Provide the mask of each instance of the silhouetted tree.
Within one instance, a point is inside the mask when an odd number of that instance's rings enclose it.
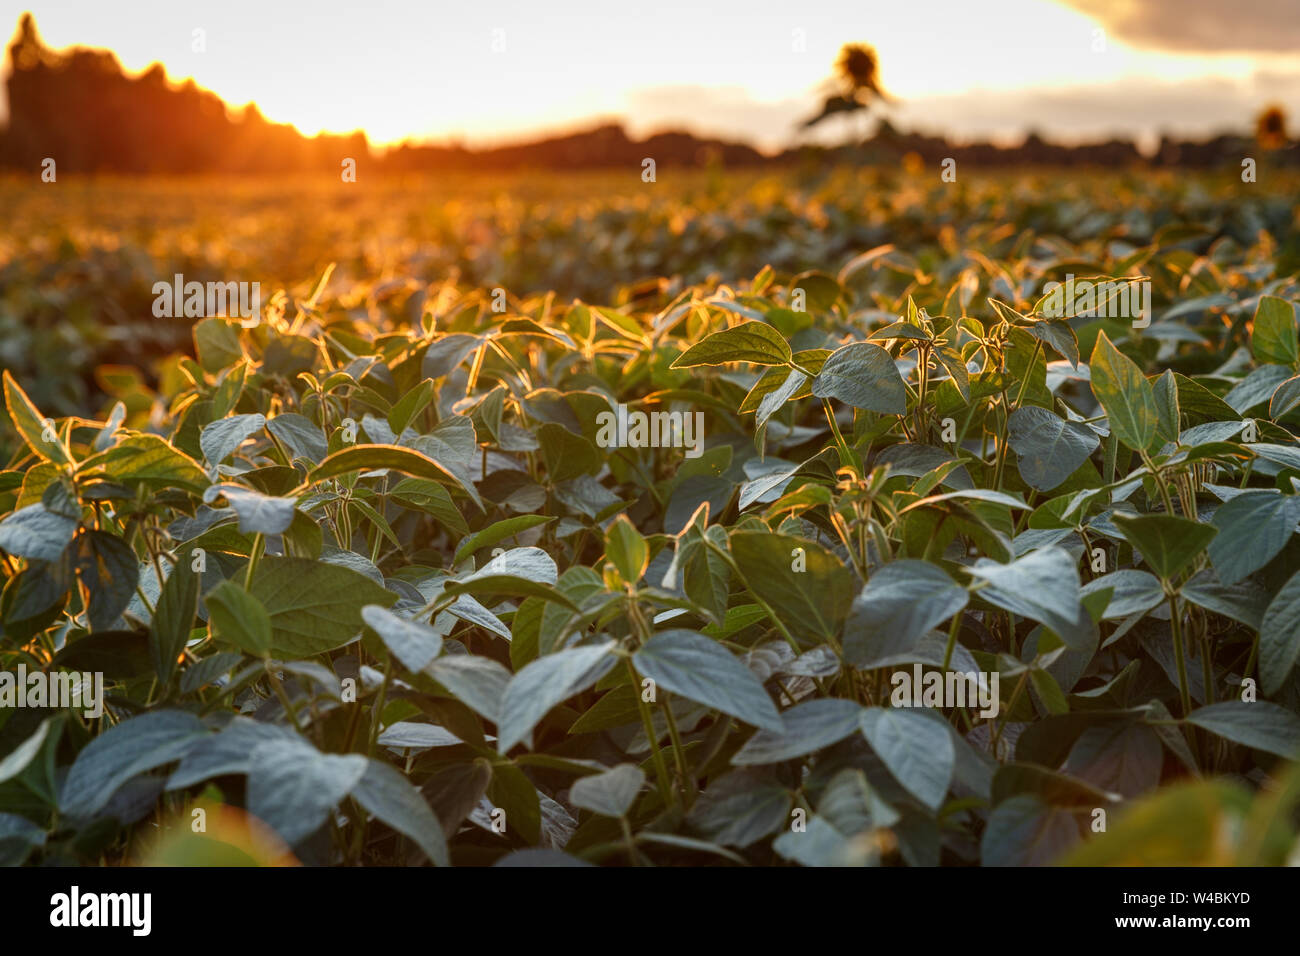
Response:
[[[1263,110],[1258,116],[1256,122],[1256,138],[1262,148],[1269,150],[1279,149],[1286,145],[1288,139],[1286,131],[1286,116],[1282,106],[1272,105]]]
[[[879,66],[877,54],[873,48],[864,44],[846,44],[841,50],[835,65],[835,78],[831,81],[837,90],[825,99],[821,112],[802,123],[804,129],[810,128],[833,116],[840,115],[849,116],[868,109],[877,100],[889,101],[890,97],[882,89],[879,78]]]
[[[369,156],[364,133],[305,138],[290,125],[267,122],[252,104],[233,119],[221,98],[189,81],[173,86],[161,64],[154,63],[136,79],[127,75],[112,52],[82,48],[56,53],[42,44],[31,14],[23,14],[10,49],[12,71],[8,79],[9,123],[0,140],[0,163],[34,169],[47,157],[55,159],[60,172],[112,171],[133,173],[338,171],[341,158]]]

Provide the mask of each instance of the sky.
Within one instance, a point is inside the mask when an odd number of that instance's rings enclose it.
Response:
[[[758,0],[369,0],[362,4],[321,0],[0,0],[0,32],[11,35],[23,10],[31,10],[46,45],[109,47],[133,73],[161,61],[174,81],[190,77],[237,108],[253,100],[270,120],[292,123],[305,133],[364,131],[376,145],[411,139],[486,145],[618,119],[636,136],[670,127],[749,141],[771,150],[796,142],[798,121],[818,111],[838,48],[846,42],[870,42],[878,51],[882,84],[895,100],[879,113],[901,128],[1012,143],[1030,130],[1066,142],[1124,135],[1150,147],[1161,133],[1192,137],[1247,127],[1258,110],[1275,101],[1300,118],[1300,0]],[[828,122],[821,135],[835,139],[845,131]]]

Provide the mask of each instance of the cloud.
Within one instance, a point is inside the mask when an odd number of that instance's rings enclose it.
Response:
[[[1214,53],[1247,52],[1269,53],[1292,52],[1300,47],[1300,11],[1295,0],[1061,0],[1064,4],[1092,17],[1116,37],[1134,46],[1184,53]]]
[[[1120,137],[1150,142],[1163,133],[1185,137],[1205,137],[1227,131],[1248,132],[1258,111],[1272,102],[1282,103],[1292,115],[1300,114],[1300,72],[1259,70],[1241,80],[1210,76],[1174,82],[1132,77],[1098,84],[1016,90],[979,91],[911,98],[875,115],[886,117],[899,128],[921,130],[959,140],[990,139],[1014,142],[1033,129],[1053,141],[1075,142]],[[673,126],[704,135],[744,139],[767,149],[778,149],[795,142],[798,122],[817,110],[817,93],[774,101],[760,101],[739,88],[721,89],[685,85],[650,88],[628,94],[627,124],[635,136]],[[827,123],[821,141],[839,141],[862,126]]]

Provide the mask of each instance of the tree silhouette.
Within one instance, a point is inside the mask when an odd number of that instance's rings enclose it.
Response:
[[[134,173],[335,171],[342,158],[369,155],[364,134],[303,136],[290,125],[268,122],[252,103],[235,117],[216,94],[199,88],[192,80],[173,85],[162,65],[155,63],[136,78],[125,73],[116,56],[109,51],[79,47],[56,52],[43,45],[31,13],[23,14],[9,50],[12,67],[6,81],[9,107],[8,124],[0,130],[0,165],[37,169],[46,157],[57,160],[59,173],[108,171]]]
[[[884,91],[880,83],[878,58],[874,48],[865,44],[852,43],[843,46],[835,63],[835,77],[830,81],[835,91],[826,97],[820,113],[803,122],[802,128],[808,129],[833,116],[842,115],[849,116],[866,110],[878,100],[888,102],[891,98]]]
[[[1281,149],[1287,142],[1285,111],[1279,105],[1272,105],[1263,110],[1258,116],[1256,122],[1256,138],[1262,148],[1269,150]]]

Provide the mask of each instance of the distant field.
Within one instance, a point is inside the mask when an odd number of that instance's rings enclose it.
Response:
[[[661,171],[657,183],[641,183],[640,172],[415,178],[380,182],[191,180],[63,179],[53,185],[0,177],[0,363],[33,382],[35,393],[57,411],[88,411],[96,403],[89,373],[100,361],[143,364],[189,344],[188,324],[152,318],[153,284],[179,273],[192,280],[260,282],[264,297],[277,288],[305,296],[328,264],[337,264],[325,300],[360,304],[395,281],[501,286],[515,296],[553,291],[559,298],[618,303],[643,279],[736,281],[768,264],[781,271],[836,270],[851,256],[888,242],[922,266],[921,285],[971,267],[988,276],[977,255],[1006,260],[1012,274],[1032,274],[1035,263],[1018,261],[1028,236],[1043,237],[1064,259],[1077,254],[1105,267],[1175,224],[1200,227],[1205,237],[1184,247],[1202,252],[1214,236],[1249,245],[1261,229],[1273,236],[1279,272],[1295,271],[1300,256],[1292,198],[1298,193],[1296,176],[1272,184],[1241,184],[1230,170],[1220,177],[1039,171],[962,176],[956,184],[941,183],[936,171],[847,170],[826,173],[793,169],[779,175]],[[915,286],[893,272],[862,288],[872,305],[884,307]]]

